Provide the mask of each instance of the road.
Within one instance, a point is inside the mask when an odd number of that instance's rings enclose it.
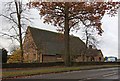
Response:
[[[87,80],[96,79],[112,79],[110,80],[114,79],[118,79],[119,77],[117,76],[120,76],[120,72],[119,74],[120,70],[120,68],[116,67],[117,68],[111,68],[99,69],[89,70],[75,71],[70,72],[58,73],[46,74],[40,75],[36,75],[28,77],[21,78],[24,79],[79,79],[79,81]]]

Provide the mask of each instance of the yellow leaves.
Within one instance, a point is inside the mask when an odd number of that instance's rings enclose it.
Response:
[[[17,50],[13,52],[13,53],[8,60],[8,63],[16,63],[21,62],[21,52],[18,48]]]

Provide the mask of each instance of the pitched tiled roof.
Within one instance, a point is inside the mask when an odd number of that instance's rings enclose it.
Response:
[[[97,49],[93,49],[92,47],[92,49],[88,48],[87,51],[86,55],[89,56],[91,55],[92,57],[93,55],[96,56],[98,55],[98,50]]]
[[[43,30],[31,27],[28,27],[30,31],[34,41],[38,49],[39,50],[44,54],[54,55],[55,54],[64,54],[64,39],[63,34],[53,32],[45,30]],[[79,37],[70,36],[70,53],[73,54],[80,54],[85,49],[85,45],[83,41],[79,39]]]

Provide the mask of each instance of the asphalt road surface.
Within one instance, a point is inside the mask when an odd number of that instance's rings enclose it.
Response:
[[[25,77],[24,79],[78,79],[82,80],[97,79],[118,79],[120,75],[119,71],[120,73],[120,68],[116,67],[117,68],[112,68],[98,69],[89,70],[75,71],[69,72],[59,73],[49,74],[37,75],[29,77]]]

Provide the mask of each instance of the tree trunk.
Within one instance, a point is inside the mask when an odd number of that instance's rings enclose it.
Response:
[[[70,32],[69,27],[69,16],[68,18],[69,14],[69,9],[68,4],[70,3],[66,2],[65,5],[65,24],[64,22],[65,29],[64,34],[65,48],[65,64],[66,66],[70,66],[71,64],[70,60],[70,56],[69,47],[70,47],[69,42],[69,30]]]
[[[86,47],[83,55],[83,63],[85,60],[85,56],[87,56],[88,50],[88,38],[89,40],[87,29],[85,30],[86,38],[86,45],[85,43]]]
[[[18,24],[19,34],[20,45],[21,55],[21,62],[22,64],[24,59],[23,58],[23,48],[22,39],[22,35],[21,31],[22,33],[21,28],[21,5],[19,1],[18,4],[16,0],[15,0],[15,4],[17,13]]]
[[[87,29],[85,30],[86,36],[86,50],[88,47],[88,37],[89,39]]]

